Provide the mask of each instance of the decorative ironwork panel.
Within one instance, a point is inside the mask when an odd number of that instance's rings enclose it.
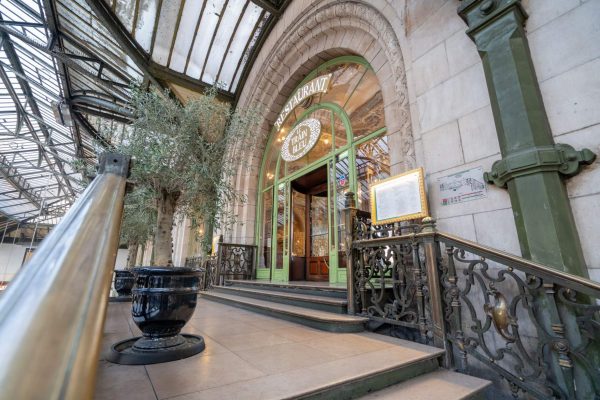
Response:
[[[254,278],[254,258],[256,246],[248,245],[225,243],[219,243],[219,254],[218,267],[221,280],[232,279],[241,279],[245,280]]]
[[[427,287],[427,279],[424,267],[424,257],[419,240],[391,240],[383,243],[379,240],[370,240],[353,243],[354,282],[357,310],[374,321],[415,329],[418,333],[418,341],[424,343],[430,343],[432,338],[429,302],[429,291]]]
[[[364,240],[377,239],[389,237],[395,237],[413,233],[417,233],[420,231],[421,225],[417,224],[411,224],[407,222],[399,222],[381,225],[372,225],[371,220],[370,213],[361,210],[357,210],[357,215],[355,221],[353,233],[353,240]]]
[[[517,257],[504,259],[483,249],[479,251],[473,246],[465,248],[455,243],[446,243],[446,254],[442,266],[443,297],[445,301],[445,316],[449,326],[447,338],[451,343],[458,369],[468,373],[470,369],[470,357],[474,358],[507,380],[514,397],[545,399],[600,399],[600,306],[598,302],[600,291],[593,293],[583,293],[577,290],[575,283],[548,272],[535,274],[525,265],[519,265]]]

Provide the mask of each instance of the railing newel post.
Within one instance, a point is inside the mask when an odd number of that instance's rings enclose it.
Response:
[[[443,312],[443,295],[441,282],[438,265],[439,244],[436,240],[436,236],[435,219],[427,217],[422,220],[422,228],[421,233],[428,234],[422,240],[424,249],[426,268],[427,282],[429,290],[431,315],[434,345],[448,350],[448,344],[446,338],[446,325]]]
[[[355,265],[354,261],[356,253],[353,248],[354,228],[357,212],[354,192],[347,192],[345,195],[345,207],[342,211],[344,224],[344,240],[346,256],[347,296],[347,314],[356,314],[356,286]]]

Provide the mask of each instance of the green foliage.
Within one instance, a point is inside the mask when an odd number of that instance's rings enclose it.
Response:
[[[130,192],[125,197],[123,217],[121,228],[121,243],[126,245],[131,244],[143,244],[152,237],[156,224],[156,201],[153,192],[146,187],[142,186],[137,186]]]
[[[219,101],[216,97],[216,90],[211,90],[206,94],[183,105],[171,97],[168,92],[148,91],[134,86],[132,93],[131,104],[135,117],[131,125],[113,135],[103,133],[115,145],[116,151],[132,156],[133,163],[130,179],[138,186],[158,199],[166,193],[177,199],[177,215],[188,216],[198,226],[217,228],[225,230],[235,222],[235,216],[226,205],[246,200],[235,189],[232,178],[235,174],[235,160],[225,154],[231,149],[241,149],[250,150],[254,145],[255,135],[249,134],[258,119],[255,112],[232,111],[229,104]],[[132,226],[139,226],[137,217],[148,217],[143,214],[134,217]],[[205,235],[212,234],[212,229],[204,229]],[[210,239],[203,242],[210,244]]]

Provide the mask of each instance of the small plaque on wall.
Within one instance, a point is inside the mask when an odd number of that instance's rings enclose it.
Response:
[[[484,198],[487,194],[485,181],[483,177],[483,167],[478,167],[450,175],[438,178],[438,183],[442,207],[443,206],[451,205]]]
[[[372,185],[370,193],[372,223],[378,225],[427,217],[428,215],[428,207],[425,192],[424,173],[422,168],[418,168],[386,179],[378,182]]]

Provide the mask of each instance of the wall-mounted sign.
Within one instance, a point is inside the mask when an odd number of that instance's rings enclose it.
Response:
[[[450,205],[478,199],[486,196],[486,185],[483,176],[483,167],[478,167],[450,175],[438,178],[437,180],[440,192],[441,205]]]
[[[372,224],[378,225],[420,218],[428,217],[428,207],[425,193],[424,174],[422,167],[386,179],[378,182],[372,185],[370,195]]]
[[[313,118],[309,118],[301,122],[292,129],[284,141],[282,145],[281,155],[283,160],[290,162],[300,159],[310,151],[318,141],[321,131],[321,124],[319,120]]]
[[[320,76],[308,82],[298,89],[292,97],[288,101],[276,120],[275,125],[276,129],[280,129],[282,124],[293,109],[300,104],[307,98],[317,93],[323,93],[327,92],[332,75],[331,73],[326,75]]]

